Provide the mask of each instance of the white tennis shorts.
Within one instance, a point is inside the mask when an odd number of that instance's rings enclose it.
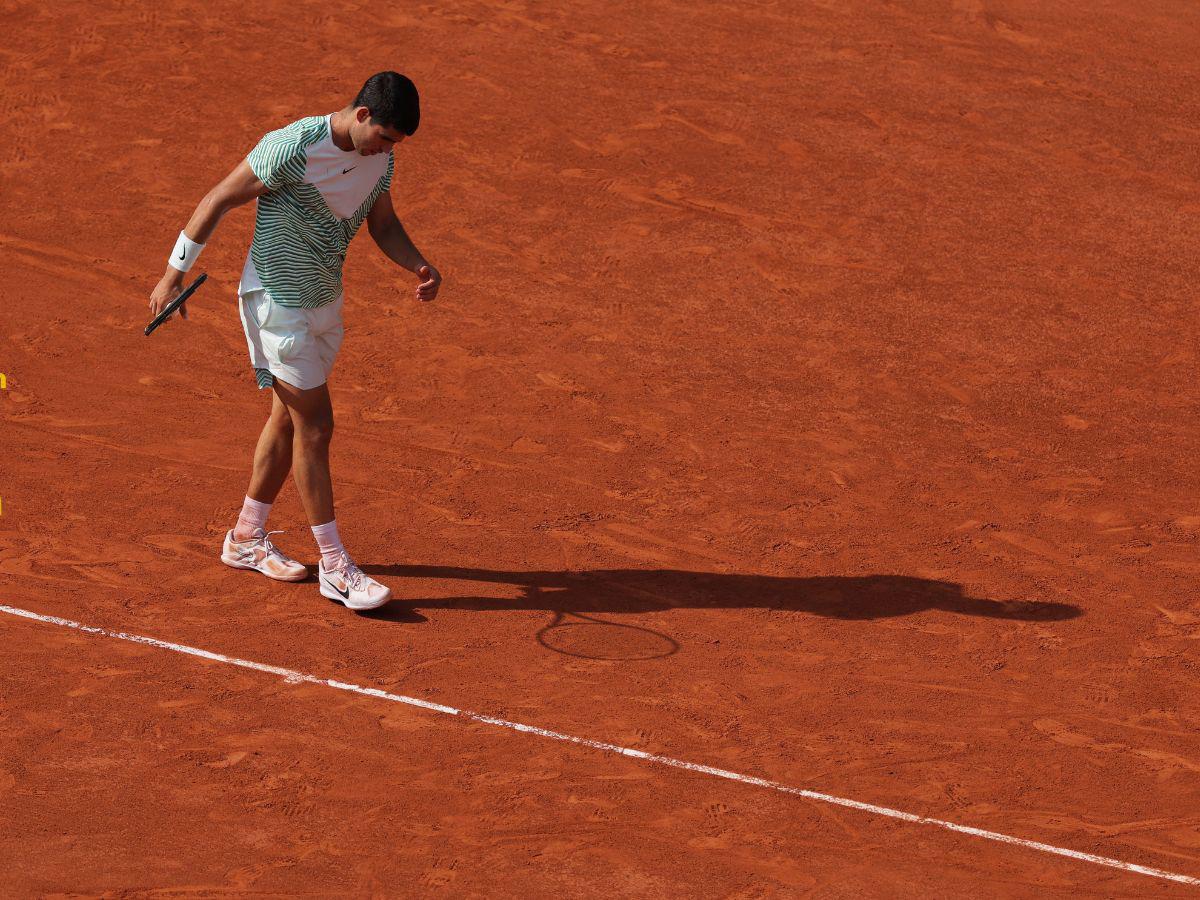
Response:
[[[264,290],[259,289],[239,296],[239,310],[248,344],[250,357],[260,389],[272,386],[274,377],[303,390],[319,387],[326,382],[343,339],[344,332],[342,318],[343,296],[325,305],[310,309],[281,306]]]

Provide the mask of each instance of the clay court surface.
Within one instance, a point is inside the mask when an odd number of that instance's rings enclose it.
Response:
[[[1188,2],[718,3],[449,3],[0,3],[3,130],[0,335],[0,604],[381,691],[1200,879],[1200,597],[1195,285],[1200,234],[1200,9]],[[16,615],[0,615],[0,879],[4,895],[207,896],[1186,896],[1196,885],[963,834]],[[217,561],[241,502],[269,396],[255,389],[234,298],[253,225],[252,206],[226,216],[193,273],[210,273],[190,312],[144,338],[148,297],[194,204],[272,128],[344,106],[370,73],[404,71],[422,90],[422,127],[396,151],[395,207],[415,242],[447,278],[435,304],[417,303],[414,277],[389,263],[362,228],[346,264],[346,341],[332,379],[337,514],[348,549],[398,597],[372,617]],[[290,481],[270,517],[280,547],[315,567],[317,551]]]

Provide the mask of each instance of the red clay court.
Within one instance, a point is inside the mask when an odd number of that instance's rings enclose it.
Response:
[[[1188,897],[1200,886],[1200,498],[1195,290],[1200,229],[1200,7],[1186,2],[533,3],[40,3],[2,2],[3,220],[0,230],[0,734],[0,895],[39,896]],[[397,595],[377,615],[357,615],[320,597],[314,582],[284,585],[219,564],[221,539],[237,514],[269,398],[256,390],[234,301],[255,216],[248,206],[225,217],[196,268],[210,277],[179,319],[144,337],[147,297],[195,203],[271,128],[343,107],[369,73],[401,70],[421,89],[422,127],[396,151],[392,199],[408,233],[447,279],[432,305],[413,300],[414,280],[360,234],[346,264],[346,340],[330,383],[338,421],[332,452],[339,524],[358,561]],[[315,566],[317,551],[290,481],[271,516],[281,548]]]

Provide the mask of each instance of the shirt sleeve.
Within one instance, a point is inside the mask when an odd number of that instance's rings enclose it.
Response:
[[[252,171],[268,189],[275,190],[287,184],[295,184],[303,181],[306,165],[305,142],[289,127],[267,133],[247,156],[247,161]]]

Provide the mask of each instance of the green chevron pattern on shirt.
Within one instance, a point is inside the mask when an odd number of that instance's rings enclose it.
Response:
[[[389,189],[395,163],[389,154],[386,171],[351,219],[339,219],[328,206],[317,187],[304,181],[307,160],[305,150],[326,135],[326,118],[311,115],[265,135],[247,157],[248,165],[269,191],[258,199],[255,228],[250,255],[262,284],[275,302],[288,307],[315,308],[336,300],[342,291],[342,268],[349,245],[380,193]]]

